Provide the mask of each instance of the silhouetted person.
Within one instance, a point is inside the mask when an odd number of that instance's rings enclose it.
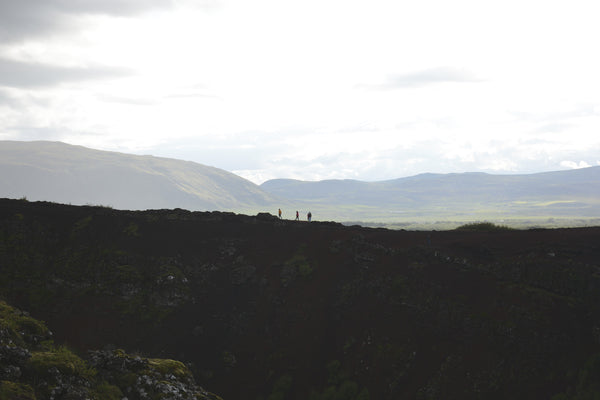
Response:
[[[310,223],[312,217],[312,213],[309,211],[307,215],[307,218]]]
[[[278,211],[278,216],[280,220],[282,217],[282,212],[280,208]]]
[[[298,221],[299,219],[299,213],[300,212],[296,211],[296,219],[294,220]]]

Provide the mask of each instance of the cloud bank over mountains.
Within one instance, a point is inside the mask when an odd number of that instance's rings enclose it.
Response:
[[[0,140],[57,140],[99,149],[186,159],[232,171],[258,183],[272,178],[381,180],[425,172],[459,172],[468,171],[528,173],[599,164],[600,156],[600,82],[597,78],[600,62],[594,51],[600,32],[592,3],[580,0],[565,4],[513,0],[491,7],[464,0],[448,4],[439,0],[428,0],[414,4],[395,4],[381,0],[365,3],[307,1],[301,5],[270,0],[142,1],[31,0],[0,3]]]

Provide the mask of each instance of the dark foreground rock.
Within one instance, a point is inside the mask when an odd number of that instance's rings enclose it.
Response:
[[[191,373],[185,365],[178,361],[167,359],[151,359],[126,354],[123,350],[103,351],[90,351],[88,359],[83,359],[67,348],[55,345],[52,339],[52,334],[43,323],[1,301],[0,306],[0,399],[5,400],[65,399],[76,400],[92,399],[101,400],[143,399],[202,400],[219,400],[219,396],[209,393],[197,386]]]
[[[600,394],[600,228],[514,231],[484,231],[409,232],[282,220],[263,214],[254,217],[224,213],[193,213],[185,210],[119,211],[101,207],[80,207],[0,199],[0,294],[13,304],[48,322],[54,332],[53,340],[90,357],[86,364],[95,371],[94,379],[103,379],[130,399],[164,389],[185,396],[180,385],[189,385],[191,375],[170,372],[169,385],[163,385],[162,364],[151,358],[129,356],[115,349],[123,348],[143,355],[183,361],[166,363],[176,371],[185,365],[202,385],[228,399],[471,399],[591,398]],[[135,375],[121,383],[106,366],[117,365]],[[3,357],[18,361],[27,355],[10,349]],[[79,373],[72,381],[61,379],[75,386],[89,378]],[[17,369],[7,368],[4,376],[19,379]]]

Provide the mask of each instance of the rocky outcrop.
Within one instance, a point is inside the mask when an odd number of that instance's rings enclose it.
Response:
[[[121,350],[98,350],[89,352],[89,363],[97,372],[97,376],[109,382],[113,382],[129,399],[161,399],[184,400],[217,400],[221,398],[206,391],[197,385],[191,372],[182,362],[168,359],[148,358],[130,355]]]
[[[32,318],[26,313],[10,306],[4,302],[0,302],[0,399],[41,400],[77,399],[116,400],[168,399],[177,400],[219,400],[219,397],[206,391],[197,385],[189,369],[181,362],[168,359],[149,358],[128,355],[123,350],[103,351],[91,351],[86,359],[81,358],[66,347],[56,346],[52,340],[52,334],[43,323]]]

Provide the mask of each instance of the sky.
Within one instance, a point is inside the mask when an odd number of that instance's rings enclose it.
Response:
[[[317,0],[0,0],[0,140],[52,140],[104,150],[182,159],[225,169],[259,184],[272,178],[385,180],[425,173],[484,172],[499,174],[532,173],[600,165],[600,29],[597,0],[510,0],[498,1],[476,0]]]

